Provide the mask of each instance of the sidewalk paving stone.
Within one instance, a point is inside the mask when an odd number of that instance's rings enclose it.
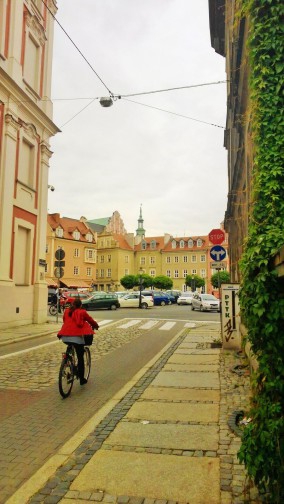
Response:
[[[184,403],[154,402],[144,401],[135,403],[129,411],[126,417],[128,419],[143,419],[151,421],[168,421],[191,422],[203,423],[210,422],[218,422],[219,414],[219,404],[189,403]]]
[[[159,499],[183,502],[191,502],[195,504],[205,504],[210,494],[210,504],[220,504],[219,489],[219,459],[182,457],[166,455],[142,453],[99,451],[90,461],[72,484],[70,490],[87,491],[95,491],[92,489],[103,489],[108,493],[113,495],[138,496],[145,496],[149,499]]]
[[[152,385],[153,387],[157,386],[193,388],[206,388],[219,389],[219,376],[217,372],[194,372],[194,373],[175,371],[176,372],[167,371],[163,371],[153,380]]]
[[[164,401],[168,400],[177,402],[182,401],[193,401],[206,402],[208,401],[219,402],[220,398],[220,394],[219,390],[207,389],[180,388],[168,387],[149,386],[141,396],[141,400],[148,399]]]

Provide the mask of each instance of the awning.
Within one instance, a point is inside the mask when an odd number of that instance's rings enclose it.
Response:
[[[57,279],[55,279],[51,277],[45,277],[45,281],[47,282],[48,286],[52,287],[56,287],[58,286],[58,282]]]
[[[62,277],[60,280],[62,284],[63,284],[70,288],[73,287],[78,288],[76,287],[83,288],[90,288],[90,284],[89,284],[82,280],[76,279],[70,279]]]

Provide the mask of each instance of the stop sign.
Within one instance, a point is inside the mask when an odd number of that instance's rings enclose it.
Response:
[[[223,230],[219,229],[213,229],[209,234],[209,239],[212,244],[216,245],[220,245],[225,239],[225,234]]]

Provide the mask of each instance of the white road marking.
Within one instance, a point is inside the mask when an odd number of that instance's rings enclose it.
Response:
[[[155,320],[157,321],[149,321],[140,327],[140,329],[150,329],[156,325],[158,325],[156,324],[160,321]]]
[[[127,323],[120,326],[117,327],[119,328],[128,328],[138,324],[141,323],[141,320],[132,320],[128,322]]]
[[[177,323],[175,322],[169,322],[165,323],[161,328],[160,326],[159,330],[169,330]]]

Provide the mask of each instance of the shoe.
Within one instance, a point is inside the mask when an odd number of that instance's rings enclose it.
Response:
[[[87,379],[83,378],[81,378],[80,381],[80,385],[83,385],[87,383]]]

